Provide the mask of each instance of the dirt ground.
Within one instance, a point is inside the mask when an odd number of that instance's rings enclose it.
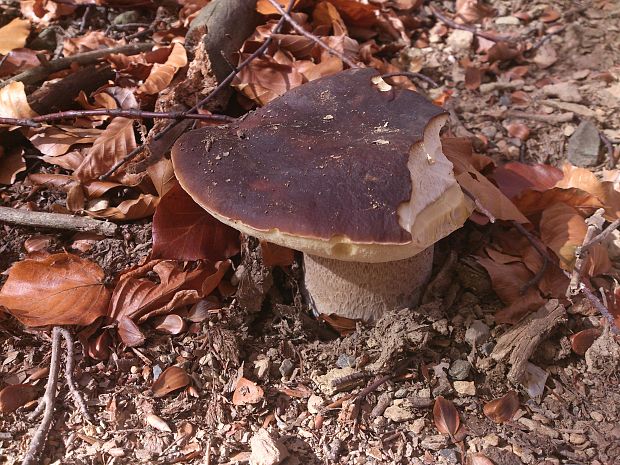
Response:
[[[132,349],[115,348],[106,362],[95,362],[78,352],[75,378],[96,421],[88,424],[74,407],[66,386],[61,389],[44,463],[81,464],[179,463],[202,464],[246,463],[257,443],[249,441],[265,427],[285,456],[285,464],[450,464],[465,463],[507,465],[532,464],[620,464],[620,346],[612,334],[604,333],[583,357],[572,352],[569,336],[600,321],[584,300],[570,304],[551,328],[544,328],[527,366],[527,380],[515,384],[509,375],[514,359],[496,356],[495,347],[511,327],[494,323],[494,314],[501,306],[483,269],[470,258],[485,228],[469,225],[438,244],[434,268],[443,272],[436,294],[420,307],[387,314],[374,328],[360,327],[346,338],[310,317],[300,301],[296,284],[300,262],[288,269],[263,270],[275,283],[256,313],[240,307],[238,298],[223,296],[223,307],[182,335],[170,336],[148,331],[144,347]],[[488,25],[500,33],[530,38],[543,23],[539,18],[524,24],[515,14],[522,12],[542,12],[550,5],[561,14],[562,30],[546,37],[536,50],[523,55],[529,71],[518,79],[506,83],[487,75],[477,89],[466,89],[462,59],[478,56],[466,43],[474,38],[451,29],[434,28],[427,47],[402,50],[393,60],[401,66],[412,66],[441,85],[424,90],[433,98],[450,89],[450,130],[457,135],[482,135],[478,149],[498,162],[515,161],[559,164],[566,159],[567,142],[582,119],[591,119],[612,143],[620,144],[620,46],[620,4],[595,0],[577,3],[568,1],[534,2],[492,0],[489,4],[498,12]],[[26,330],[7,316],[0,315],[0,380],[1,386],[35,380],[43,390],[50,351],[49,332]],[[123,225],[123,234],[97,243],[84,255],[101,265],[110,279],[121,270],[137,263],[150,252],[150,222]],[[0,463],[18,464],[38,423],[27,418],[28,407],[0,416]],[[0,230],[0,272],[25,255],[24,241],[40,233],[30,228],[2,226]],[[433,401],[438,395],[451,399],[460,414],[461,428],[454,438],[438,432],[433,420]],[[27,199],[41,208],[63,200],[64,193],[46,189],[33,193],[20,182],[0,189],[6,202]],[[154,380],[170,365],[180,366],[191,376],[191,388],[156,397],[152,390]],[[521,406],[510,422],[494,423],[482,412],[485,403],[517,390]],[[509,133],[511,110],[546,116],[572,111],[569,121],[523,119],[532,133],[525,142]],[[264,392],[257,403],[238,404],[232,396],[240,376],[255,381]],[[68,250],[75,243],[73,234],[44,233],[51,237],[50,251]],[[362,390],[387,374],[387,381],[361,396]],[[554,93],[542,89],[550,84],[571,85]],[[591,169],[600,171],[610,160],[603,158]],[[518,90],[527,93],[528,99],[517,102]],[[450,251],[457,251],[456,261],[449,263]],[[615,87],[606,79],[615,72]],[[564,96],[576,89],[578,99]],[[454,2],[441,2],[448,11]]]

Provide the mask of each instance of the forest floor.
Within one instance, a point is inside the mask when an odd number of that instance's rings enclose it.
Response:
[[[437,245],[433,286],[422,307],[389,313],[373,328],[358,324],[340,333],[310,316],[298,294],[299,256],[291,266],[264,268],[255,242],[244,241],[244,267],[271,284],[260,291],[235,288],[241,274],[228,272],[210,297],[177,313],[181,328],[171,328],[177,320],[141,326],[144,341],[134,345],[99,327],[78,338],[74,378],[94,420],[89,423],[75,406],[61,376],[53,427],[46,441],[43,463],[84,464],[174,463],[205,464],[259,463],[312,464],[620,464],[620,346],[610,327],[587,299],[542,293],[543,301],[525,319],[497,322],[496,313],[506,307],[489,261],[507,266],[498,253],[479,260],[481,247],[492,235],[489,225],[470,223]],[[450,111],[449,130],[453,136],[472,138],[475,150],[499,166],[509,162],[560,166],[567,160],[600,176],[616,166],[620,141],[620,7],[615,1],[490,0],[483,9],[474,2],[443,1],[432,6],[452,18],[455,11],[476,16],[467,24],[490,34],[510,36],[508,41],[487,40],[478,33],[447,26],[414,1],[376,1],[390,19],[376,38],[381,47],[362,47],[359,53],[379,56],[385,72],[403,69],[430,77],[438,86],[415,80],[421,91]],[[22,131],[0,133],[4,156],[0,164],[0,206],[50,212],[103,211],[121,226],[113,237],[4,224],[0,225],[0,285],[7,283],[10,267],[34,255],[69,252],[103,269],[103,285],[114,290],[121,272],[152,260],[152,213],[148,201],[162,191],[138,192],[121,181],[106,190],[106,205],[94,209],[90,190],[74,210],[75,190],[62,185],[59,178],[38,178],[32,175],[70,175],[76,167],[66,152],[51,153],[50,145],[63,145],[62,137],[44,144]],[[155,9],[147,0],[134,9],[122,8],[122,2],[103,2],[100,7],[26,0],[0,3],[2,27],[14,18],[27,18],[33,7],[74,8],[69,14],[51,13],[47,24],[33,20],[27,47],[52,35],[65,42],[97,30],[111,41],[90,37],[97,45],[75,42],[79,51],[116,46],[117,41],[141,30],[139,41],[183,37],[188,23],[174,23],[193,2],[169,2]],[[51,334],[0,313],[0,389],[17,384],[35,386],[36,398],[43,393],[50,362]],[[40,420],[27,417],[38,401],[32,400],[13,412],[0,413],[0,463],[20,463]],[[192,91],[191,71],[152,95],[142,88],[140,108],[167,110]],[[237,116],[264,94],[283,92],[262,82],[254,94],[226,96],[228,114]],[[439,396],[450,400],[460,419],[452,434],[443,434],[436,401]],[[607,277],[618,276],[619,246],[610,241]],[[592,327],[597,333],[580,353],[572,336]],[[15,147],[25,157],[24,168],[12,171],[7,160]],[[343,14],[351,35],[360,44],[365,29]],[[127,89],[134,75],[111,74],[116,89]],[[159,286],[164,278],[151,267],[144,276]],[[140,126],[141,137],[152,137],[155,128]],[[88,124],[81,124],[83,144],[94,142],[86,133]],[[594,151],[570,149],[570,144],[596,146]],[[230,258],[238,271],[242,259],[235,254]],[[3,71],[4,59],[0,71],[5,79],[20,70]],[[45,46],[52,56],[61,42]],[[39,89],[32,84],[25,87],[29,97]],[[208,87],[203,81],[196,90],[205,96]],[[602,138],[588,138],[593,126]],[[113,66],[129,68],[119,57]],[[101,83],[86,91],[91,98]],[[91,334],[103,334],[92,344]]]

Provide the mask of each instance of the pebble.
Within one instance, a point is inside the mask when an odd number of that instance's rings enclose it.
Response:
[[[569,436],[569,440],[572,444],[579,445],[583,444],[587,441],[587,437],[585,435],[576,433],[571,433]]]
[[[140,22],[141,15],[138,11],[134,10],[130,10],[119,14],[112,21],[114,25],[121,25]]]
[[[494,446],[494,447],[499,445],[499,437],[495,434],[491,434],[484,436],[482,439],[484,445],[488,447],[489,446]]]
[[[321,408],[324,404],[324,403],[323,399],[319,396],[315,394],[313,394],[309,397],[307,405],[308,412],[314,415],[314,414],[318,414]]]
[[[282,362],[279,368],[280,373],[283,378],[288,378],[293,373],[295,366],[293,362],[289,359],[287,358],[282,361]]]
[[[250,440],[251,454],[249,460],[250,465],[277,465],[284,459],[288,457],[289,453],[285,446],[279,441],[273,439],[265,428],[261,428]]]
[[[405,388],[401,388],[394,392],[394,398],[399,399],[406,397],[408,393],[408,390]]]
[[[471,364],[466,360],[459,360],[454,361],[451,365],[448,372],[449,375],[452,379],[461,381],[466,379],[469,375],[471,368]]]
[[[565,126],[564,125],[563,132],[564,136],[569,137],[575,132],[576,128],[574,125],[569,124]]]
[[[474,320],[466,331],[465,336],[465,341],[468,342],[470,346],[478,346],[483,343],[487,341],[490,336],[490,329],[485,323],[480,320]]]
[[[269,373],[270,369],[270,359],[265,357],[264,358],[260,358],[254,361],[254,369],[253,371],[255,376],[259,379],[265,379]]]
[[[455,464],[459,463],[458,455],[454,449],[442,449],[439,451],[439,455],[445,459],[448,463],[452,463]]]
[[[474,36],[473,32],[461,30],[456,29],[452,31],[452,32],[447,39],[447,43],[453,51],[462,51],[469,50],[473,42]]]
[[[453,385],[456,392],[463,396],[474,396],[476,393],[475,383],[472,381],[454,381]]]
[[[424,418],[418,418],[414,420],[413,421],[410,426],[410,431],[417,435],[421,433],[424,428],[425,424]]]
[[[392,405],[386,408],[383,414],[384,417],[395,422],[401,422],[411,420],[415,418],[414,412],[410,409],[408,405],[404,399],[396,399]]]
[[[493,126],[487,126],[483,128],[482,128],[480,132],[485,136],[490,139],[492,139],[496,136],[497,132],[497,129]]]
[[[340,369],[341,368],[355,367],[355,357],[350,356],[346,354],[340,354],[336,362],[336,367],[337,365]]]
[[[602,422],[604,419],[604,417],[600,412],[594,411],[590,413],[590,417],[594,420],[598,422]]]
[[[574,133],[569,138],[567,150],[567,155],[568,161],[574,165],[582,167],[593,166],[598,163],[599,157],[600,139],[597,127],[590,120],[583,120],[576,129]]]
[[[514,16],[501,16],[495,19],[495,24],[500,25],[520,25],[520,19]]]
[[[432,436],[427,436],[422,439],[420,446],[424,449],[429,450],[433,450],[437,451],[445,448],[448,444],[448,436],[440,435],[430,435]]]
[[[490,356],[493,351],[495,344],[494,342],[486,342],[480,346],[480,353],[485,356]]]
[[[582,97],[579,92],[578,87],[573,84],[566,82],[561,83],[545,85],[542,90],[545,95],[558,97],[561,101],[567,102],[578,103],[582,101]]]

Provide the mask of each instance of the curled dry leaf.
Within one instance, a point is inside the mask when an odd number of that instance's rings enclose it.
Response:
[[[65,126],[52,126],[31,130],[29,138],[31,142],[40,152],[49,157],[56,157],[66,154],[74,144],[90,144],[96,141],[97,138],[101,136],[103,131],[95,128],[76,128]]]
[[[74,173],[76,177],[83,181],[93,180],[108,171],[114,164],[120,160],[130,152],[137,147],[133,127],[133,120],[126,118],[118,117],[113,119],[107,127],[94,142],[81,164]]]
[[[226,259],[238,253],[240,249],[239,232],[216,219],[195,202],[177,183],[162,199],[158,206],[153,218],[153,245],[152,258],[159,258],[181,260],[192,260],[207,259],[215,262]]]
[[[216,313],[220,311],[222,307],[222,304],[219,299],[215,296],[209,296],[206,298],[201,300],[192,306],[189,310],[187,315],[187,319],[195,323],[199,323],[208,319],[211,313]]]
[[[125,45],[125,40],[117,41],[109,37],[102,31],[92,30],[78,37],[72,38],[68,38],[63,41],[63,55],[68,56],[104,48],[109,48],[122,45]]]
[[[29,238],[24,242],[24,247],[27,252],[30,253],[38,252],[46,250],[52,243],[54,239],[54,236],[44,235],[37,235]]]
[[[351,319],[334,314],[328,315],[322,314],[318,317],[324,321],[336,331],[343,337],[345,337],[355,332],[357,324],[359,320]]]
[[[176,314],[171,314],[162,317],[156,318],[154,322],[154,326],[157,331],[168,334],[175,335],[179,334],[185,331],[187,327],[186,323],[182,317]]]
[[[14,81],[5,86],[0,89],[0,117],[17,118],[31,118],[37,115],[31,108],[27,100],[23,82]]]
[[[4,306],[8,311],[25,325],[31,327],[51,325],[87,325],[106,313],[110,295],[103,283],[105,276],[103,270],[95,263],[72,254],[60,253],[47,256],[39,260],[25,260],[14,264],[9,270],[9,277],[0,292],[0,306]]]
[[[146,416],[146,423],[152,427],[162,432],[170,432],[172,431],[170,427],[162,418],[157,415],[151,413]]]
[[[20,148],[15,148],[8,153],[0,153],[0,184],[12,185],[15,181],[18,174],[26,169],[26,164],[24,158],[23,159],[24,150]]]
[[[112,344],[112,338],[110,334],[109,330],[106,329],[99,335],[95,338],[88,341],[87,351],[89,356],[93,359],[103,361],[108,360],[111,353],[110,347]]]
[[[57,2],[49,0],[20,0],[20,8],[23,16],[41,25],[48,25],[51,21],[60,17],[72,14],[77,7],[75,4]]]
[[[602,332],[602,328],[589,328],[579,332],[575,334],[570,337],[571,347],[574,352],[579,355],[583,356],[597,338],[601,336]]]
[[[136,199],[122,201],[117,207],[109,207],[105,204],[101,209],[98,205],[86,211],[87,215],[99,218],[123,221],[139,219],[153,215],[159,202],[159,197],[148,194],[140,194],[140,196]]]
[[[138,89],[138,93],[149,95],[157,94],[168,87],[177,71],[187,65],[187,54],[183,45],[179,43],[174,43],[169,56],[164,64],[154,64],[148,77],[142,85]]]
[[[237,406],[249,404],[255,404],[259,402],[263,399],[264,395],[263,389],[253,382],[241,376],[238,381],[235,390],[233,394],[232,403]]]
[[[489,177],[493,180],[504,194],[512,200],[527,190],[541,191],[545,191],[554,187],[563,177],[563,172],[558,168],[548,165],[536,163],[537,164],[527,164],[516,162],[509,162],[500,167],[495,168]]]
[[[483,408],[484,414],[493,421],[497,423],[504,423],[511,420],[514,415],[518,410],[520,406],[519,398],[517,392],[512,390],[502,397],[491,401],[485,404]]]
[[[433,408],[433,420],[439,432],[443,434],[447,434],[453,437],[459,429],[460,423],[460,418],[457,410],[453,403],[441,396],[438,396],[435,401]]]
[[[153,393],[155,397],[162,397],[172,392],[183,388],[190,384],[191,380],[190,376],[181,368],[176,366],[172,366],[164,370],[153,384],[152,387]]]
[[[13,50],[24,47],[27,39],[30,33],[30,21],[18,18],[14,18],[11,22],[0,28],[0,54],[6,55]]]
[[[522,123],[511,122],[506,127],[508,133],[511,137],[521,139],[519,140],[524,141],[528,139],[530,134],[530,130],[528,126]]]
[[[16,384],[7,386],[0,391],[0,413],[10,413],[25,405],[29,402],[37,398],[37,391],[36,387],[29,384]]]

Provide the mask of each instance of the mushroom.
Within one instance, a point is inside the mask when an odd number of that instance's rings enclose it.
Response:
[[[444,111],[416,92],[393,88],[385,83],[374,69],[349,70],[313,81],[291,90],[237,122],[224,126],[202,128],[188,132],[179,139],[171,151],[177,180],[193,199],[219,220],[248,235],[303,252],[306,290],[309,302],[318,314],[332,314],[373,322],[387,310],[415,305],[422,287],[430,277],[434,243],[463,225],[473,208],[456,182],[451,162],[443,155],[439,133],[447,117]]]

